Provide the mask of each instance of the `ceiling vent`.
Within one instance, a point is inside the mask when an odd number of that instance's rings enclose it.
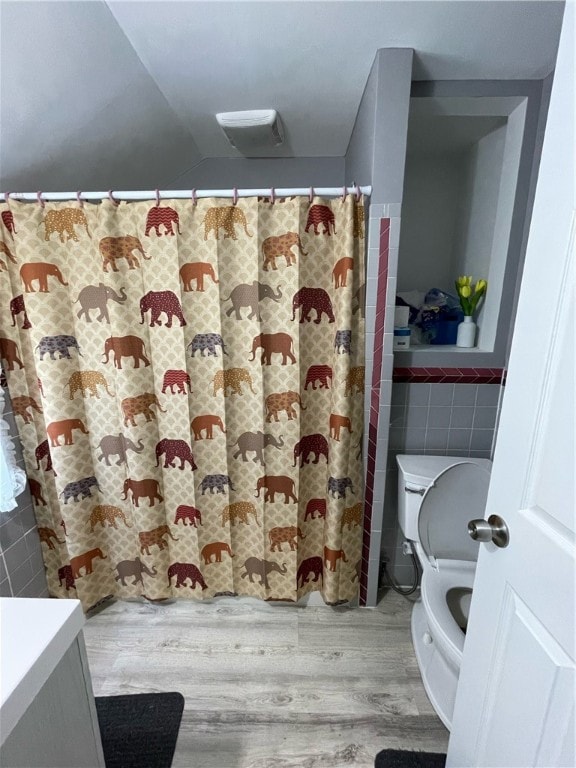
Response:
[[[231,144],[243,154],[249,156],[260,155],[282,144],[284,136],[281,122],[278,113],[273,109],[217,113],[216,118]]]

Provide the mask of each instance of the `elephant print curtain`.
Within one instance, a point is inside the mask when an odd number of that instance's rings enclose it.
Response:
[[[242,199],[235,205],[221,199],[99,204],[10,202],[1,206],[0,352],[19,425],[52,596],[79,598],[87,609],[109,595],[207,598],[224,593],[291,601],[318,589],[329,604],[352,599],[357,593],[361,546],[363,484],[361,451],[364,399],[364,257],[363,204],[349,196],[344,199]]]

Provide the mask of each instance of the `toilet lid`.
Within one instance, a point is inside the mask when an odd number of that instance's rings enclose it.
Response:
[[[420,541],[427,555],[439,559],[477,561],[479,544],[470,538],[467,528],[468,522],[473,519],[484,519],[490,476],[489,470],[477,464],[465,461],[453,465],[438,474],[424,495],[420,509],[418,524]]]

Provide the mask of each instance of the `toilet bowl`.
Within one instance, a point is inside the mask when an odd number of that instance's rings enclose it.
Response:
[[[422,569],[420,599],[414,604],[411,623],[413,645],[425,689],[434,708],[448,729],[451,725],[458,678],[464,646],[466,626],[476,567],[479,545],[468,536],[467,526],[468,520],[484,517],[492,462],[488,460],[442,456],[398,455],[398,515],[400,528],[416,554]]]

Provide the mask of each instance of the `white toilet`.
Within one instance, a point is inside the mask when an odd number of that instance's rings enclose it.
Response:
[[[479,544],[470,538],[467,528],[468,521],[484,517],[492,462],[486,459],[461,458],[445,456],[396,455],[399,470],[398,487],[398,514],[400,527],[406,539],[411,542],[422,568],[421,597],[414,605],[411,622],[413,643],[424,686],[431,702],[446,727],[450,730],[465,637],[465,632],[475,573]]]

